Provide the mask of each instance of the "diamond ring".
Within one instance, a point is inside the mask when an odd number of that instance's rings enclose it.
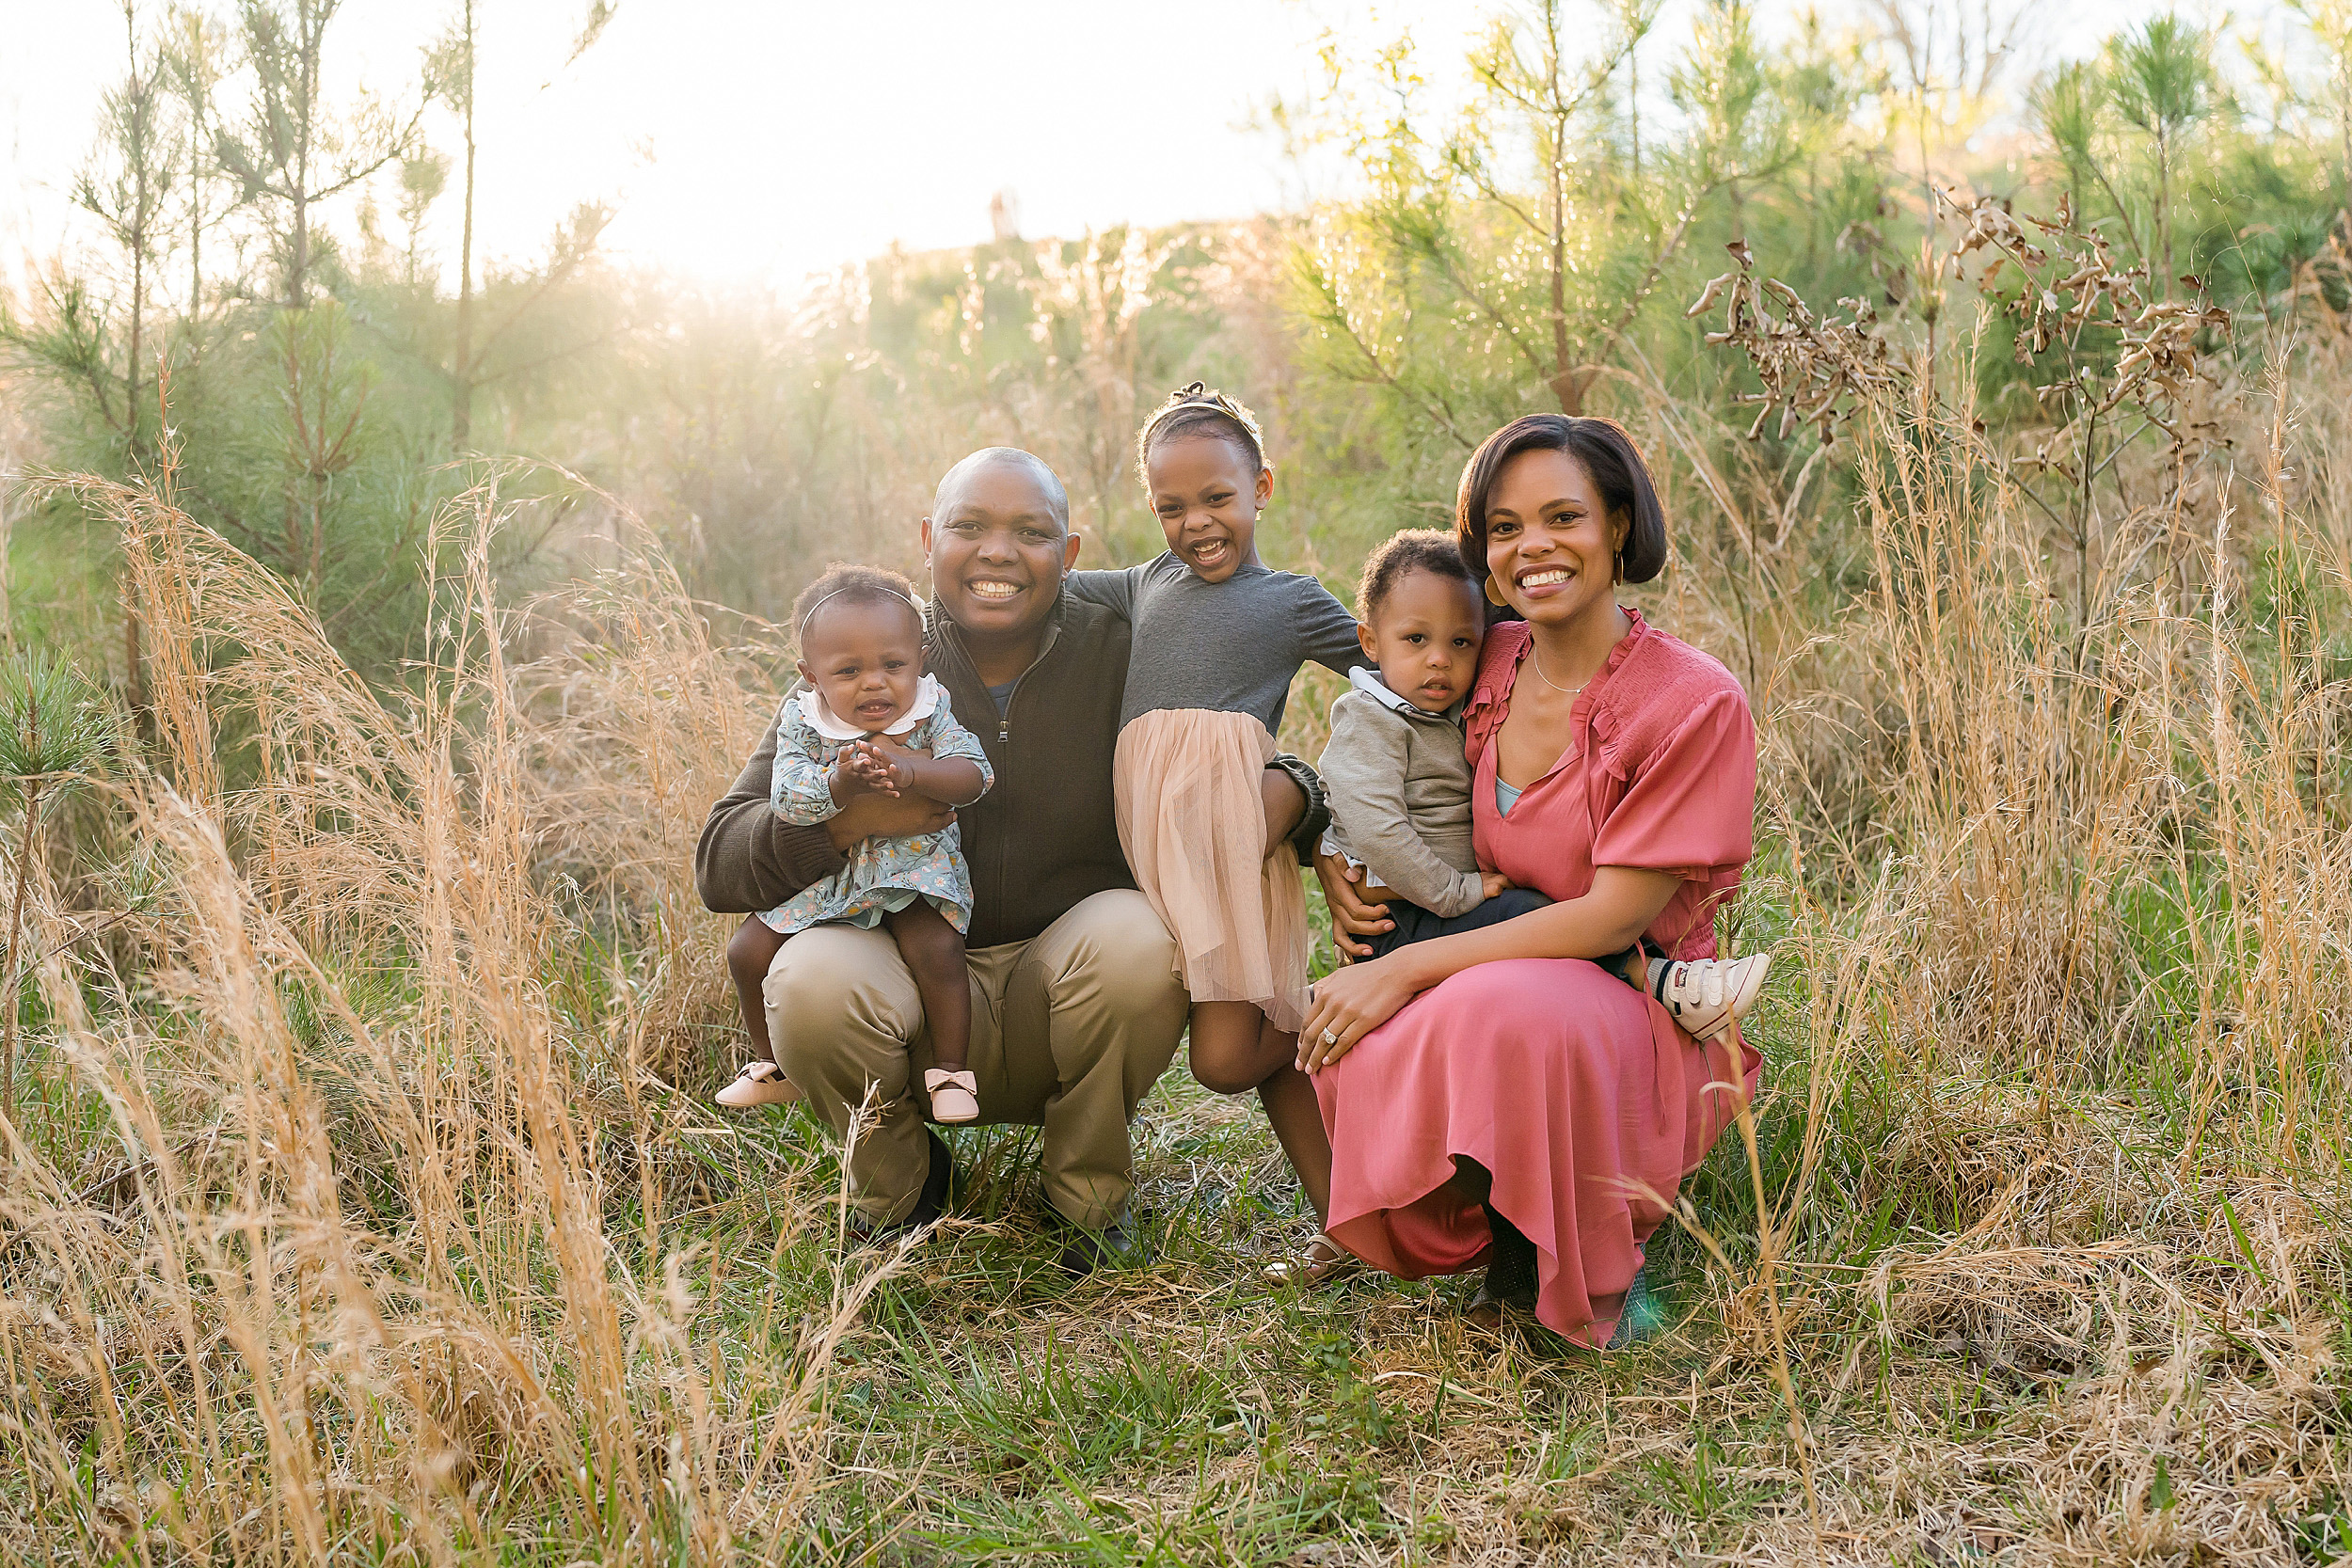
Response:
[[[1321,1044],[1327,1047],[1338,1044],[1340,1037],[1336,1031],[1327,1028],[1321,1033],[1320,1040]]]

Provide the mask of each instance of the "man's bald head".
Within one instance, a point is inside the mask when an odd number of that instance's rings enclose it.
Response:
[[[1061,592],[1062,578],[1074,563],[1082,541],[1070,531],[1067,493],[1049,467],[1033,454],[1012,447],[992,447],[974,452],[954,466],[938,485],[931,515],[923,520],[923,538],[935,606],[963,633],[968,651],[985,661],[1002,657],[1016,674],[1035,658]]]
[[[946,516],[966,483],[978,474],[1001,467],[1017,468],[1033,479],[1058,527],[1066,533],[1069,526],[1069,506],[1064,484],[1043,460],[1025,450],[1003,445],[977,450],[954,465],[941,480],[935,491],[931,514],[934,518]]]

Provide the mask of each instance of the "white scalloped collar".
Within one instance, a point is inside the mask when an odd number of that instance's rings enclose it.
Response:
[[[869,737],[871,732],[840,721],[827,705],[820,692],[813,686],[804,689],[797,698],[804,720],[820,736],[833,741],[847,741]],[[926,674],[918,680],[915,698],[910,707],[882,733],[894,736],[905,735],[932,715],[944,700],[942,689],[934,676]]]

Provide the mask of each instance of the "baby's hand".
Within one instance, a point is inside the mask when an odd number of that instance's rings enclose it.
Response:
[[[1515,885],[1508,878],[1499,872],[1486,871],[1481,873],[1482,899],[1493,899],[1502,892]]]
[[[897,797],[900,792],[897,768],[869,742],[859,739],[843,748],[836,757],[834,771],[834,793],[838,800],[860,793]]]
[[[932,756],[932,749],[908,747],[896,738],[886,736],[877,736],[866,744],[883,765],[891,769],[895,794],[914,794],[918,788],[918,775],[914,764],[917,758],[928,762]]]
[[[856,741],[851,748],[859,754],[855,765],[866,777],[875,792],[896,797],[912,784],[911,774],[892,754],[893,749],[885,739]]]

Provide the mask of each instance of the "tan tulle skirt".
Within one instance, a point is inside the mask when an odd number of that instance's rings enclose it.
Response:
[[[1176,974],[1195,1002],[1239,1001],[1256,1004],[1280,1030],[1295,1031],[1305,1020],[1310,939],[1303,891],[1295,860],[1287,844],[1262,857],[1265,832],[1261,774],[1276,750],[1263,726],[1251,715],[1203,710],[1165,710],[1140,716],[1122,730],[1117,745],[1114,771],[1117,825],[1122,847],[1139,886],[1177,941]]]

